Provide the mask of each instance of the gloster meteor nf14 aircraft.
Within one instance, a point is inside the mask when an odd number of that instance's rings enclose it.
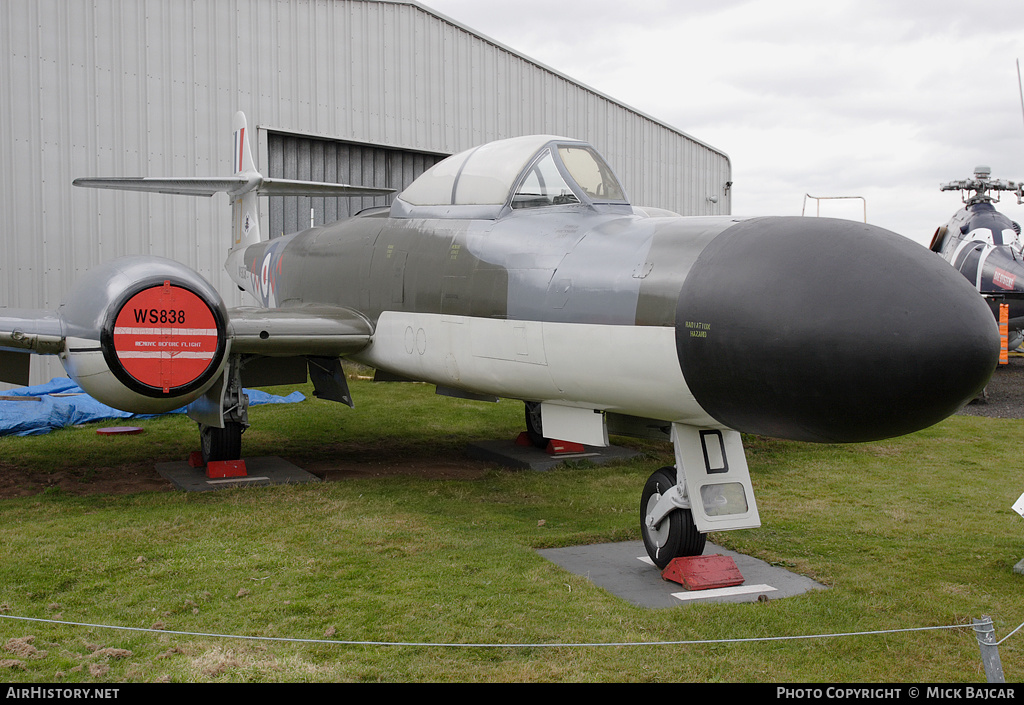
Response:
[[[282,238],[261,240],[256,205],[257,195],[366,192],[356,188],[262,178],[253,165],[241,112],[235,117],[236,175],[225,178],[101,178],[76,180],[82,186],[200,195],[227,192],[233,209],[233,237],[225,266],[232,279],[262,305],[228,310],[215,288],[186,266],[158,257],[127,257],[104,264],[80,281],[57,311],[7,311],[0,321],[0,347],[14,351],[59,355],[69,376],[95,398],[128,411],[163,412],[188,404],[208,458],[237,458],[247,418],[243,387],[312,379],[318,396],[352,404],[339,359],[345,356],[375,368],[379,378],[432,382],[440,393],[477,399],[526,401],[526,422],[533,436],[607,446],[609,432],[659,436],[674,443],[675,465],[655,471],[641,494],[641,529],[649,555],[662,568],[675,556],[700,554],[708,531],[760,526],[740,433],[828,443],[866,441],[904,434],[932,425],[958,410],[984,387],[998,360],[998,331],[992,314],[968,282],[924,247],[876,227],[850,221],[794,217],[686,217],[632,206],[609,166],[588,143],[555,136],[530,136],[497,141],[451,156],[424,173],[388,206]],[[6,372],[21,368],[5,355]]]
[[[940,186],[942,191],[957,190],[962,192],[964,205],[946,225],[937,229],[930,247],[962,274],[982,296],[996,303],[1005,303],[1009,308],[1008,330],[1009,334],[1008,349],[1012,350],[1024,343],[1024,242],[1021,238],[1021,226],[996,210],[993,204],[999,200],[995,194],[1003,190],[1016,194],[1018,205],[1024,200],[1024,184],[991,178],[991,170],[986,166],[977,166],[972,179],[949,182]]]

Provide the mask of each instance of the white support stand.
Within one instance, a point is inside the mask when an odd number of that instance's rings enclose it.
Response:
[[[595,409],[571,407],[544,401],[541,405],[541,421],[545,437],[605,448],[609,445],[608,433],[604,415]]]

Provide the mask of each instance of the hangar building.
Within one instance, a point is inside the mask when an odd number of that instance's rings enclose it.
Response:
[[[729,214],[731,171],[728,156],[680,131],[592,89],[417,2],[406,0],[4,0],[0,5],[0,303],[3,307],[56,309],[77,278],[96,264],[126,254],[162,255],[189,265],[218,287],[229,306],[246,303],[222,271],[231,225],[226,195],[208,199],[75,188],[70,182],[80,176],[219,176],[231,174],[231,123],[237,109],[247,113],[258,168],[265,176],[330,181],[401,189],[442,157],[494,139],[540,132],[590,140],[606,157],[635,205],[657,206],[688,215]],[[273,198],[263,206],[264,231],[277,237],[345,216],[387,199]],[[64,374],[56,358],[33,361],[32,384]]]

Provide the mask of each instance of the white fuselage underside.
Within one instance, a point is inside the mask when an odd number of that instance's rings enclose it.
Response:
[[[674,328],[507,320],[407,312],[384,312],[378,320],[371,345],[352,358],[366,364],[413,379],[487,395],[553,403],[707,427],[722,427],[696,403],[684,380],[677,359]]]

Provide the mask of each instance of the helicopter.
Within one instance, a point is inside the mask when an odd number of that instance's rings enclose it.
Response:
[[[973,178],[940,184],[941,191],[961,191],[964,207],[957,211],[947,224],[937,229],[930,244],[930,249],[938,254],[965,277],[990,304],[998,312],[998,303],[1009,306],[1007,350],[1016,350],[1024,343],[1024,246],[1020,224],[995,209],[1001,191],[1016,195],[1018,205],[1024,203],[1024,183],[991,178],[991,168],[982,165],[975,168]]]

